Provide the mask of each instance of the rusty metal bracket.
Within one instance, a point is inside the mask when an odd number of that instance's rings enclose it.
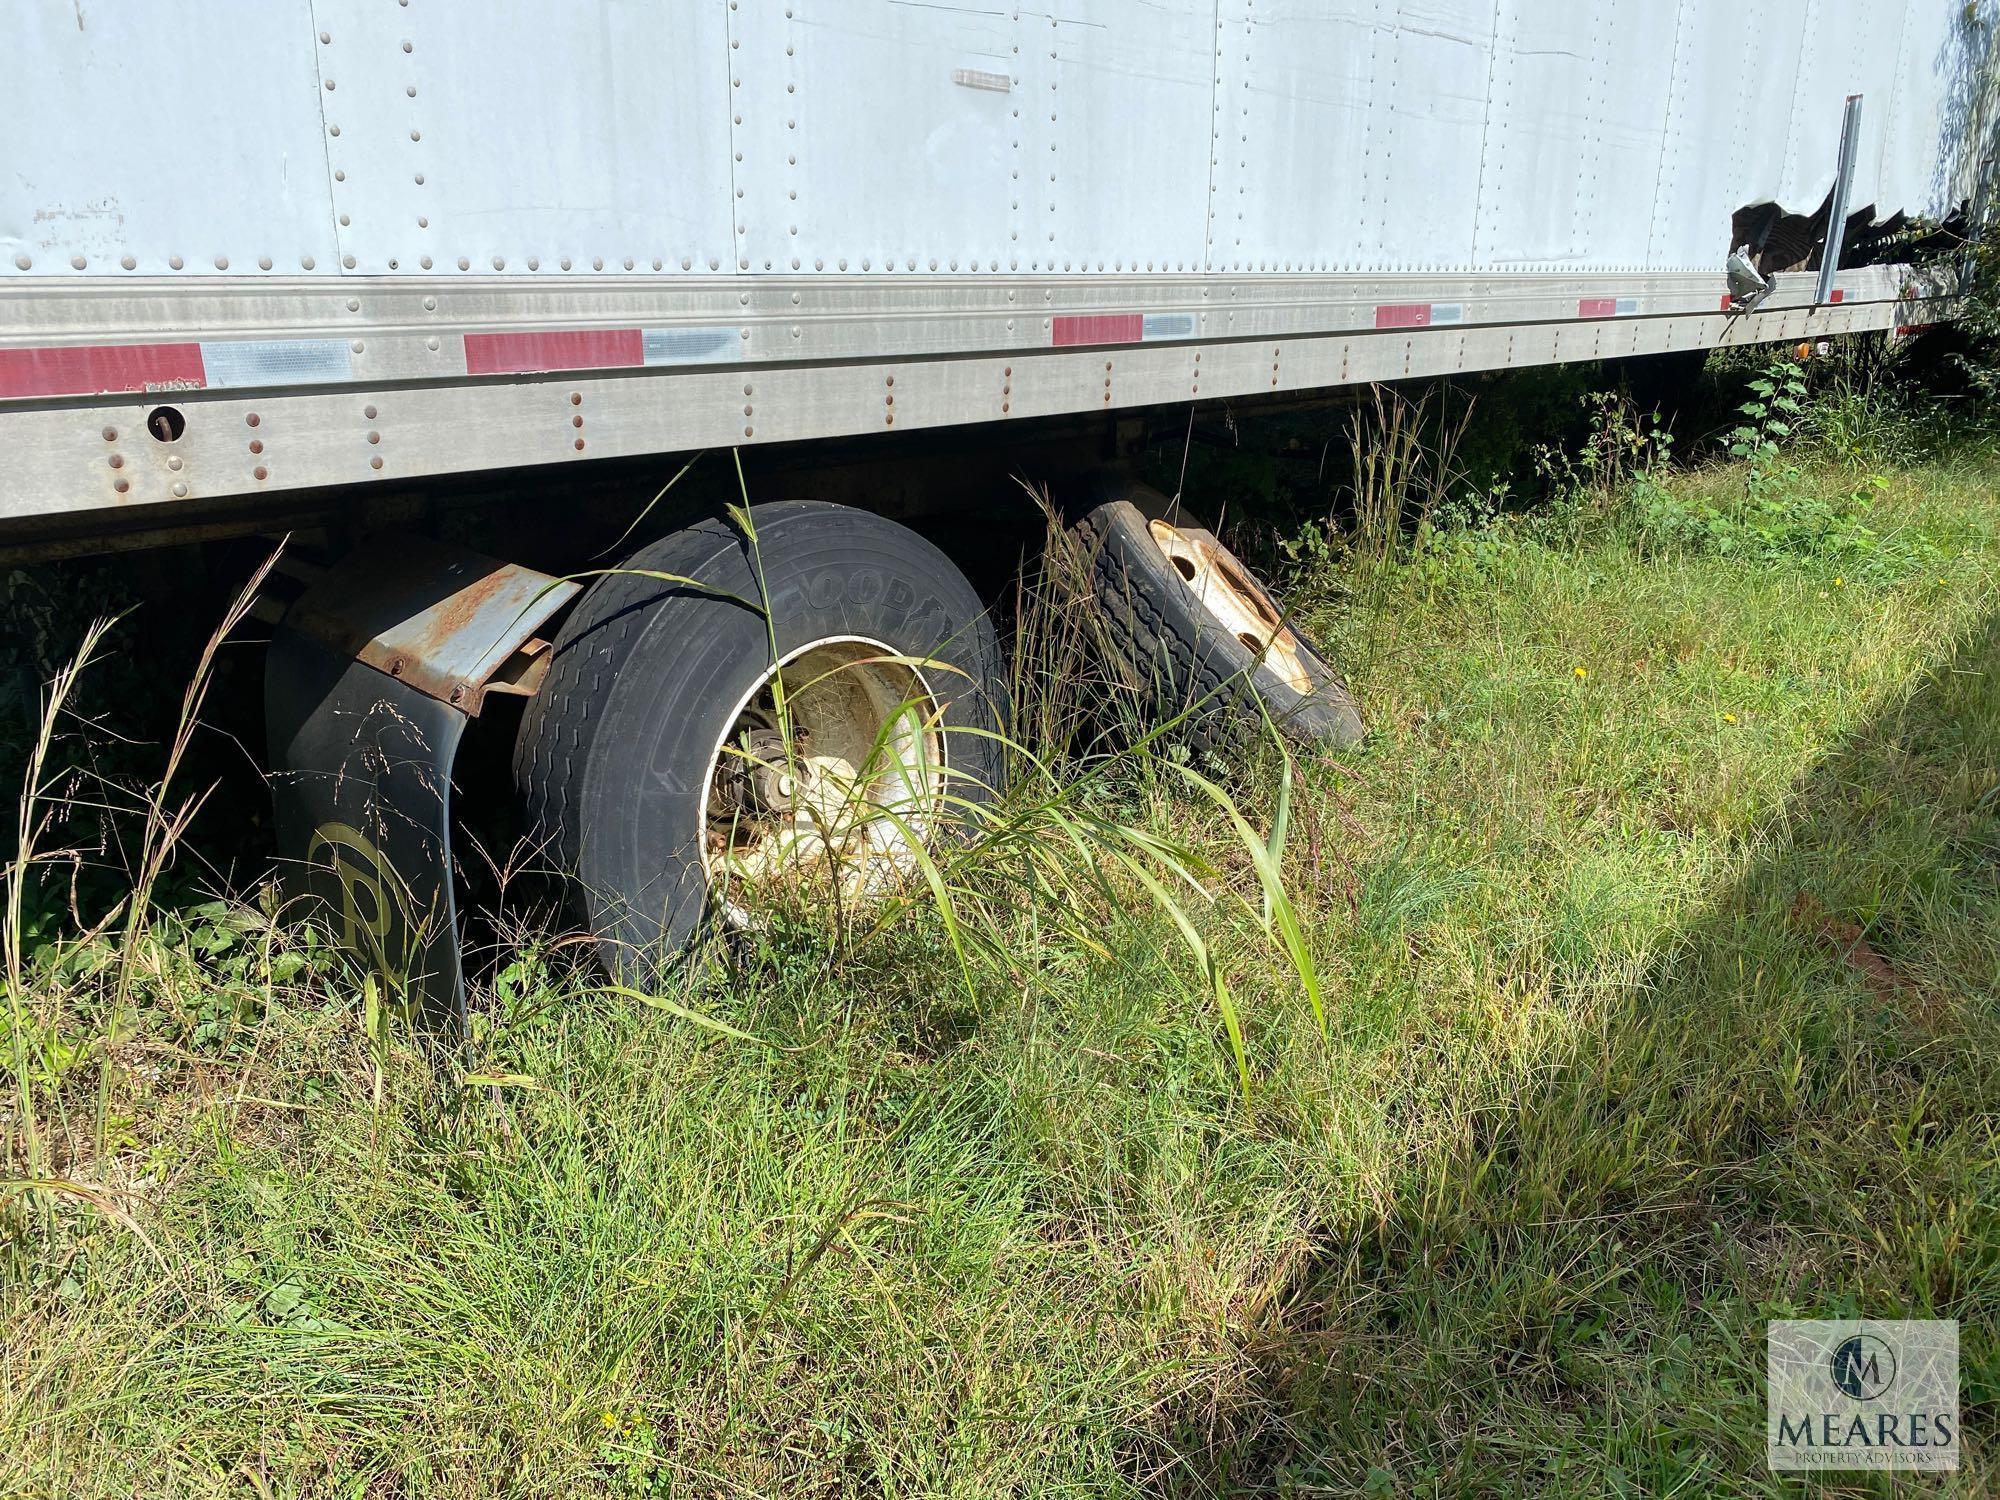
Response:
[[[291,606],[286,625],[475,717],[492,682],[515,653],[529,644],[536,629],[579,592],[576,584],[429,539],[394,534],[374,539],[340,561]]]
[[[435,1030],[456,1033],[464,1021],[464,1000],[450,838],[451,768],[465,727],[491,693],[532,694],[546,668],[547,646],[535,633],[579,591],[576,584],[423,538],[383,535],[345,557],[299,597],[275,628],[266,663],[266,711],[279,851],[288,885],[393,997]]]

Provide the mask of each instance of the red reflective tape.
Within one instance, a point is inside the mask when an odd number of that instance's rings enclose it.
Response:
[[[1428,302],[1419,304],[1378,305],[1375,310],[1375,325],[1378,329],[1429,326],[1431,322],[1431,306]]]
[[[1609,318],[1617,316],[1617,300],[1614,296],[1610,298],[1599,297],[1579,299],[1577,317],[1582,318]]]
[[[1844,301],[1844,289],[1835,287],[1830,291],[1830,301],[1837,304]]]
[[[512,333],[469,333],[464,336],[466,367],[468,374],[527,373],[577,369],[635,366],[643,365],[643,333],[637,329],[577,330]]]
[[[0,350],[0,398],[204,388],[207,382],[199,344],[194,343],[93,346],[66,346]]]
[[[1721,298],[1720,305],[1720,310],[1724,312],[1728,312],[1733,310],[1735,306],[1735,299],[1729,294],[1725,293]]]
[[[1058,346],[1139,342],[1144,338],[1144,314],[1104,314],[1098,315],[1059,316],[1052,320],[1052,344]]]

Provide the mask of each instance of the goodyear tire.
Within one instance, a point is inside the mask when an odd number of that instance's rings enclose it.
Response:
[[[570,876],[606,967],[626,982],[645,982],[703,927],[717,871],[741,869],[740,830],[768,820],[774,848],[796,849],[810,838],[807,757],[845,768],[844,790],[875,791],[867,741],[869,712],[892,727],[898,789],[925,800],[923,818],[876,819],[883,827],[935,829],[947,819],[946,797],[910,765],[946,767],[948,798],[983,802],[998,793],[1005,679],[995,631],[972,587],[935,546],[907,529],[865,512],[819,502],[784,502],[752,509],[755,545],[731,522],[710,520],[651,543],[590,587],[559,631],[544,684],[527,705],[516,744],[515,778],[544,857]],[[779,674],[799,745],[781,756],[746,751]],[[817,746],[805,742],[812,704],[842,694]],[[922,707],[891,702],[905,679]]]
[[[1136,694],[1148,727],[1183,717],[1182,734],[1194,748],[1220,753],[1238,748],[1263,730],[1266,715],[1294,743],[1335,748],[1356,744],[1365,733],[1358,708],[1341,677],[1289,619],[1267,590],[1210,533],[1171,513],[1158,493],[1134,488],[1125,497],[1100,502],[1074,525],[1105,625],[1104,637],[1113,670]]]

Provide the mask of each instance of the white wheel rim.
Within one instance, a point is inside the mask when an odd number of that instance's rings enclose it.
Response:
[[[843,906],[866,903],[905,885],[921,868],[916,852],[935,826],[944,793],[946,754],[939,704],[919,666],[883,643],[856,635],[818,639],[794,650],[757,680],[738,702],[707,763],[703,784],[701,844],[705,875],[731,925],[752,926],[760,909],[784,892],[818,893]]]
[[[1177,577],[1217,622],[1292,690],[1304,696],[1312,691],[1312,680],[1304,661],[1304,646],[1282,618],[1269,597],[1229,553],[1204,534],[1189,534],[1161,520],[1149,521],[1149,531]]]

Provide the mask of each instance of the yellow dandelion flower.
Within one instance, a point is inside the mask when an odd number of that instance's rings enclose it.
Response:
[[[1833,581],[1834,587],[1840,587],[1844,586],[1844,577],[1837,575]]]
[[[1732,713],[1725,712],[1722,716],[1723,722],[1730,724],[1736,723],[1736,716]]]
[[[606,1431],[616,1431],[620,1425],[620,1419],[617,1413],[613,1411],[607,1410],[601,1413],[601,1423]]]
[[[1578,665],[1573,668],[1574,676],[1580,680],[1586,679],[1588,675],[1587,669],[1583,665]]]

